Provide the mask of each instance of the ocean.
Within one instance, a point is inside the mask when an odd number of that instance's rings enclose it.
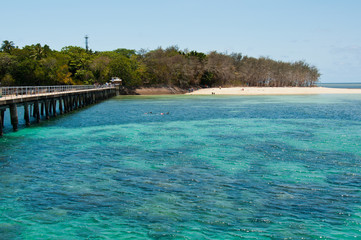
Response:
[[[341,88],[360,89],[361,87],[361,83],[355,82],[351,83],[318,83],[317,85],[321,87],[336,88]]]
[[[63,116],[12,132],[8,123],[5,127],[5,134],[0,140],[0,239],[281,239],[356,239],[361,237],[361,95],[304,95],[300,96],[120,96]]]

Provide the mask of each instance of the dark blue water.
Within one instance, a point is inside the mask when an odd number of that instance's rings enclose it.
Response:
[[[313,95],[303,96],[196,97],[191,96],[153,97],[123,97],[115,98],[59,118],[12,133],[9,125],[5,135],[0,141],[0,239],[242,239],[357,239],[361,233],[361,95]]]

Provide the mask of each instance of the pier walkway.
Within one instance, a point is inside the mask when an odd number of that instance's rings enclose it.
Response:
[[[3,136],[4,118],[5,112],[8,108],[10,112],[10,120],[14,131],[17,131],[18,127],[18,115],[17,108],[23,106],[24,108],[24,118],[26,126],[30,126],[30,117],[36,118],[36,122],[40,122],[42,116],[49,120],[50,116],[56,117],[59,114],[63,114],[98,102],[114,96],[117,94],[117,86],[112,85],[106,86],[73,85],[69,86],[36,86],[14,87],[0,87],[0,136]]]

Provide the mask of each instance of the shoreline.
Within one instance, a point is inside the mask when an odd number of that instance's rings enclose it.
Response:
[[[179,87],[150,87],[148,88],[139,88],[135,89],[134,94],[137,95],[176,95],[185,94],[186,92],[186,90],[178,88]]]
[[[361,94],[361,89],[334,88],[318,87],[231,87],[227,88],[208,88],[196,90],[192,92],[185,94],[188,95],[300,95],[323,94]]]
[[[149,88],[142,88],[134,89],[133,92],[127,92],[125,95],[187,95],[234,95],[239,96],[246,95],[244,96],[259,95],[300,95],[333,94],[361,94],[361,89],[349,88],[338,88],[316,87],[244,87],[214,88],[204,88],[196,90],[192,92],[187,92],[186,90],[175,87],[151,87]]]

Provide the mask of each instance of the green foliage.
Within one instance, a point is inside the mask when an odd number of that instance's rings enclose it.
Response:
[[[10,74],[10,76],[13,72],[15,67],[16,67],[17,61],[16,57],[13,56],[8,53],[6,53],[0,52],[0,79],[2,79],[6,74]]]
[[[14,43],[11,41],[6,40],[4,41],[3,42],[0,49],[1,49],[1,51],[6,53],[11,54],[12,52],[15,48]]]
[[[109,65],[109,74],[112,76],[117,77],[121,77],[123,85],[128,86],[132,86],[134,85],[133,80],[133,76],[134,72],[132,68],[132,61],[127,57],[121,54],[117,54],[110,62]]]
[[[72,46],[67,46],[62,49],[61,52],[69,57],[69,63],[68,61],[69,70],[77,80],[82,80],[79,78],[77,78],[76,73],[79,70],[84,70],[88,68],[91,61],[91,53],[88,52],[84,49],[80,47]]]
[[[78,69],[75,74],[75,78],[81,82],[82,83],[89,85],[89,84],[93,84],[95,83],[95,79],[93,73],[91,71],[83,69]]]
[[[110,70],[109,65],[111,61],[111,58],[107,56],[104,56],[100,55],[96,57],[95,57],[92,62],[91,62],[89,67],[93,74],[94,78],[98,83],[103,84],[107,82],[110,78]]]
[[[115,50],[114,51],[114,52],[122,55],[126,57],[130,58],[136,54],[136,52],[137,51],[128,49],[120,48]]]
[[[4,86],[13,86],[15,83],[15,79],[10,75],[12,74],[5,74],[5,76],[1,78],[1,85]]]
[[[199,52],[195,51],[191,51],[191,52],[187,54],[187,56],[194,57],[198,58],[199,61],[202,61],[206,59],[206,54]]]
[[[5,40],[1,46],[0,59],[0,79],[3,85],[46,85],[69,84],[91,84],[98,83],[103,84],[107,82],[113,77],[120,77],[123,81],[123,85],[131,87],[146,86],[177,86],[183,88],[202,86],[269,86],[273,87],[284,86],[314,86],[320,76],[317,68],[302,61],[292,63],[277,61],[265,57],[256,58],[244,56],[240,53],[225,54],[213,51],[207,54],[195,51],[181,50],[176,46],[171,46],[165,49],[161,48],[149,51],[145,50],[136,51],[131,49],[120,48],[113,51],[97,52],[87,51],[83,48],[75,46],[68,46],[59,51],[51,50],[49,46],[38,44],[26,46],[21,49],[15,47],[13,42]]]
[[[201,79],[201,86],[208,87],[206,86],[211,86],[215,84],[214,74],[210,72],[206,71],[205,71],[202,76]]]

